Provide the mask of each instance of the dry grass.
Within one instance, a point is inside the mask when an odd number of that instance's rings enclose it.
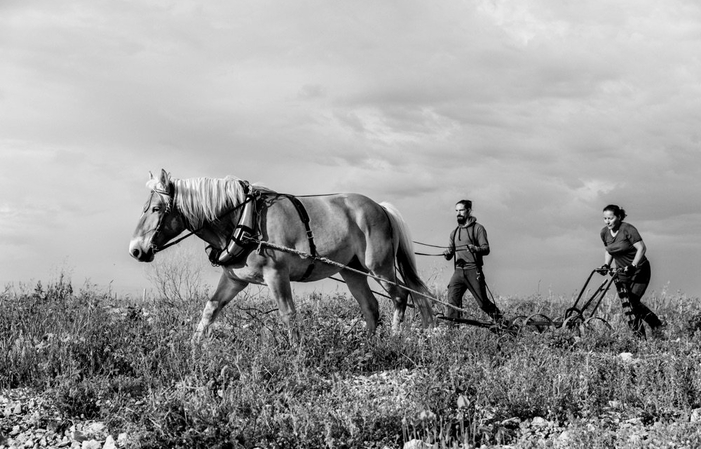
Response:
[[[696,299],[664,293],[647,300],[669,323],[665,340],[637,341],[621,323],[617,302],[605,302],[600,313],[613,324],[613,330],[524,332],[515,338],[467,327],[420,330],[415,325],[398,336],[390,336],[385,325],[374,338],[366,339],[357,303],[342,295],[309,295],[297,302],[305,337],[299,345],[290,345],[276,313],[265,313],[276,306],[266,297],[250,295],[229,306],[203,346],[194,349],[189,342],[204,301],[131,300],[89,286],[76,293],[65,278],[42,289],[18,291],[8,288],[0,298],[0,388],[30,387],[52,398],[64,418],[100,419],[114,435],[127,431],[131,447],[337,447],[360,448],[398,447],[415,438],[444,447],[511,445],[515,447],[655,447],[654,441],[672,442],[672,448],[699,445],[700,424],[689,418],[701,405],[700,336],[701,310]],[[499,301],[508,316],[539,312],[557,316],[568,307],[570,299],[512,298]]]

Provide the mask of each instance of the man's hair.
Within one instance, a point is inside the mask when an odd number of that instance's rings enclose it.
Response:
[[[467,209],[472,209],[472,200],[462,199],[458,201],[457,200],[456,205],[461,204]]]

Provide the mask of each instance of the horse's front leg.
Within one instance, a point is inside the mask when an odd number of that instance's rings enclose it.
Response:
[[[217,288],[215,292],[206,304],[200,321],[192,338],[195,343],[199,342],[211,324],[217,317],[221,310],[225,306],[241,291],[249,284],[249,283],[228,277],[224,272],[219,281]]]
[[[270,269],[264,273],[264,279],[266,284],[277,301],[279,314],[283,322],[287,325],[291,341],[295,342],[299,342],[300,336],[296,321],[296,311],[292,295],[291,287],[288,273],[284,270],[274,269]]]

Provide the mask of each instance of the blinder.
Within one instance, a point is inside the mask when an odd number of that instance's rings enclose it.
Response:
[[[155,253],[161,250],[154,244],[154,240],[158,234],[160,232],[164,217],[172,210],[174,186],[170,184],[165,188],[160,188],[161,183],[152,189],[150,198],[145,205],[143,211],[144,214],[151,208],[155,195],[159,195],[161,198],[165,197],[165,211],[159,211],[159,218],[157,224],[151,231],[153,234],[151,238],[151,244],[150,246]]]

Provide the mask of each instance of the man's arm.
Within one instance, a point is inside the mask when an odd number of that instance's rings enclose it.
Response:
[[[490,253],[490,248],[487,235],[486,229],[481,225],[475,224],[475,245],[473,245],[469,248],[473,253],[478,254],[485,256]]]

